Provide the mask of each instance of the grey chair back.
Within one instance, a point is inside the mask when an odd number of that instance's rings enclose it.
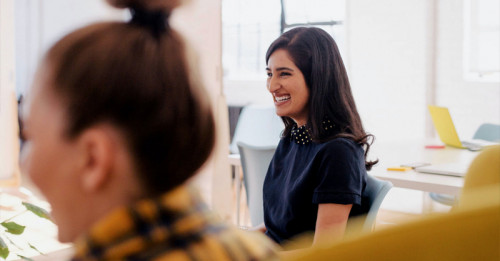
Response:
[[[493,142],[500,142],[500,125],[493,124],[487,123],[483,123],[478,129],[475,133],[473,137],[473,139],[480,139]]]
[[[368,232],[372,231],[374,226],[377,215],[381,205],[385,197],[389,191],[393,186],[391,182],[378,179],[370,175],[367,175],[367,181],[365,189],[362,195],[362,202],[367,205],[367,212],[364,218],[362,229],[363,232]]]
[[[264,222],[263,207],[263,182],[276,148],[276,146],[255,146],[247,144],[243,142],[238,142],[237,144],[240,154],[243,172],[244,187],[245,187],[251,222],[254,227]]]
[[[275,106],[271,105],[251,104],[253,105],[248,105],[243,108],[237,122],[233,138],[231,143],[229,146],[230,153],[238,153],[237,143],[240,142],[256,146],[277,146],[280,140],[282,132],[284,128],[284,124],[280,117],[276,115]]]

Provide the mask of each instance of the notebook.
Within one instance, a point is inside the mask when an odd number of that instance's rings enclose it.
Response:
[[[423,173],[438,174],[451,176],[464,177],[467,171],[470,164],[470,162],[454,162],[456,163],[451,163],[435,164],[427,166],[419,167],[415,168],[415,171]]]
[[[485,146],[494,145],[497,143],[495,143],[483,140],[478,140],[476,139],[468,141],[461,141],[457,133],[453,122],[450,114],[448,108],[429,105],[428,108],[430,112],[432,120],[437,131],[440,139],[446,145],[458,148],[464,148],[475,151],[480,150]]]

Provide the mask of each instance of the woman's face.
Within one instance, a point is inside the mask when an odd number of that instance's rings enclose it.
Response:
[[[272,95],[276,110],[277,116],[284,116],[292,118],[297,124],[299,126],[306,125],[308,118],[308,111],[309,89],[306,84],[305,79],[302,73],[289,56],[289,52],[283,49],[278,49],[269,57],[267,71],[268,76],[267,81],[267,88]]]
[[[81,206],[79,206],[79,197],[81,189],[75,175],[78,171],[79,161],[77,143],[63,137],[63,133],[66,127],[65,114],[61,100],[53,92],[46,78],[47,73],[38,73],[34,85],[23,107],[24,134],[26,138],[22,151],[22,162],[23,172],[27,173],[32,181],[40,190],[51,205],[53,218],[58,227],[59,239],[64,242],[72,241],[77,233],[74,229],[81,219]]]

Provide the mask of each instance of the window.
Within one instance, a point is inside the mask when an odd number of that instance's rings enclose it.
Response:
[[[223,57],[224,77],[233,80],[250,80],[255,79],[264,74],[265,69],[264,58],[266,49],[273,40],[279,35],[280,29],[280,5],[279,1],[259,0],[252,1],[234,0],[224,0],[222,12],[223,34]]]
[[[496,0],[465,0],[464,11],[464,21],[465,25],[464,40],[464,61],[465,79],[471,81],[500,82],[500,1]]]
[[[345,16],[345,0],[311,0],[307,1],[297,0],[256,0],[252,1],[234,0],[224,0],[222,12],[223,36],[223,57],[224,79],[231,81],[254,81],[265,80],[265,54],[271,42],[279,36],[281,31],[285,31],[296,26],[316,26],[324,29],[332,35],[337,42],[341,50],[344,43],[344,28],[343,23]]]

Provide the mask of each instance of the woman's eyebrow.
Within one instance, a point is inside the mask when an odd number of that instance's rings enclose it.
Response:
[[[294,70],[288,67],[279,67],[275,69],[277,70],[275,71],[283,71],[285,70],[290,71],[294,71]],[[266,71],[271,71],[271,69],[267,67],[266,66]]]

